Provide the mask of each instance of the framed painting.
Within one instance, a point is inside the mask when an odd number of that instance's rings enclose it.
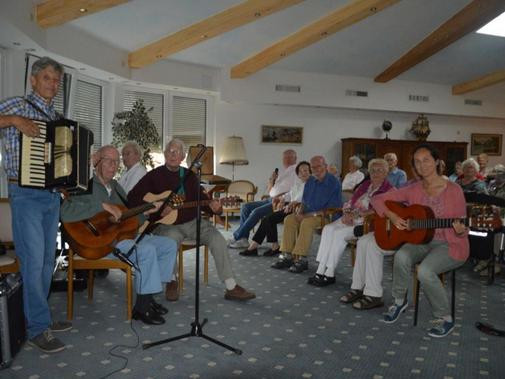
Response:
[[[275,143],[298,144],[302,144],[303,140],[303,127],[285,126],[280,126],[262,125],[261,136],[261,143]]]
[[[485,153],[491,156],[500,156],[502,153],[502,134],[471,134],[471,155],[478,155],[482,153]]]

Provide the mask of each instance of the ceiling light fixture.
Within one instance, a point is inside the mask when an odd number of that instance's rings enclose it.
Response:
[[[494,36],[505,37],[505,12],[499,16],[494,19],[490,22],[478,30],[477,29],[477,33],[482,34],[492,35]]]
[[[21,43],[19,42],[13,42],[12,41],[13,45],[17,46],[21,46]]]

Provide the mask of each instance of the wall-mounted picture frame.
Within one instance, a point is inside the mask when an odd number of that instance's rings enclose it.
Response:
[[[491,156],[501,156],[502,152],[502,134],[471,134],[471,155],[478,155],[482,153],[485,153]]]
[[[261,143],[274,143],[297,144],[302,144],[303,140],[303,127],[287,126],[282,126],[262,125],[261,136]]]

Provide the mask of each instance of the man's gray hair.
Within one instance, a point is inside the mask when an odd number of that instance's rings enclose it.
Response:
[[[62,65],[53,59],[48,57],[42,57],[33,63],[31,70],[31,75],[34,76],[38,74],[41,71],[48,67],[52,67],[53,69],[61,74],[65,73],[64,72],[64,68],[63,65]]]
[[[351,156],[349,159],[349,161],[353,162],[353,163],[358,169],[362,167],[363,164],[361,159],[357,156]]]
[[[121,151],[123,151],[127,148],[132,148],[137,154],[140,158],[142,155],[142,150],[138,143],[135,141],[127,141],[123,146]]]
[[[184,156],[185,156],[187,152],[187,148],[185,144],[182,140],[175,138],[174,138],[167,143],[165,147],[165,151],[168,151],[170,145],[171,146],[176,145],[180,147],[182,151]]]

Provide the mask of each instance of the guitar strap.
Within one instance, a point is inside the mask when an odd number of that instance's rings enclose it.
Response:
[[[118,190],[117,188],[117,184],[114,185],[114,190],[115,192],[126,207],[129,208],[128,202],[126,198],[124,198]]]
[[[183,195],[185,194],[184,183],[185,170],[182,166],[179,168],[179,172],[180,184],[178,188],[177,194],[179,195]]]

